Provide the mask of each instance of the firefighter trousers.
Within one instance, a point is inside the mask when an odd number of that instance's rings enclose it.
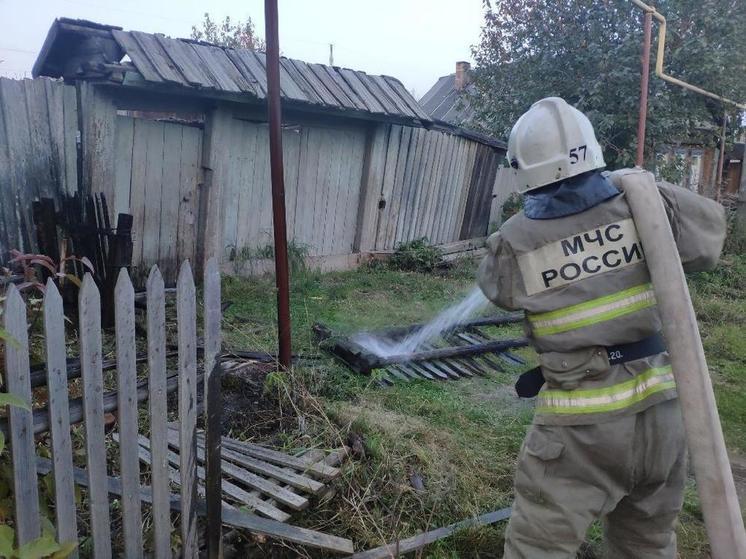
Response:
[[[508,559],[574,559],[590,525],[595,519],[603,519],[607,553],[609,559],[674,559],[676,555],[676,520],[683,503],[683,491],[687,476],[685,436],[678,400],[673,399],[653,406],[637,414],[621,417],[605,423],[571,426],[533,425],[529,431],[520,453],[515,478],[515,498],[512,515],[506,534],[504,557]]]

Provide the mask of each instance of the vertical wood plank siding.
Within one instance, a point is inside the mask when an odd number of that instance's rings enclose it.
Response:
[[[178,262],[188,259],[200,269],[208,257],[217,256],[221,261],[261,257],[272,243],[272,224],[267,126],[256,113],[232,103],[217,103],[210,107],[192,101],[189,109],[205,112],[204,127],[179,121],[127,116],[119,109],[140,106],[130,92],[107,90],[82,82],[77,89],[46,79],[16,81],[0,77],[0,262],[6,261],[9,249],[35,250],[30,203],[39,197],[105,192],[114,223],[118,212],[133,213],[133,265],[143,270],[157,264],[167,285],[175,284]],[[283,131],[288,238],[313,257],[344,256],[359,252],[392,250],[403,243],[423,236],[436,245],[487,235],[489,223],[499,221],[499,207],[514,187],[511,175],[501,171],[503,151],[449,132],[385,123],[297,117]],[[341,96],[332,79],[315,67],[307,71],[303,80],[319,94]],[[186,106],[144,97],[143,106],[155,111]],[[79,124],[81,145],[76,146]]]
[[[283,131],[283,154],[285,169],[286,208],[288,217],[288,238],[298,245],[306,247],[311,256],[352,254],[357,226],[357,218],[367,134],[365,128],[348,126],[331,128],[316,126],[291,126]],[[227,162],[223,185],[223,238],[224,256],[249,251],[272,244],[272,219],[269,174],[268,130],[266,124],[234,118],[228,128],[227,144],[233,147],[223,156]]]
[[[377,204],[377,218],[372,217],[370,208],[361,211],[360,247],[382,251],[393,250],[401,243],[424,237],[434,244],[445,244],[463,239],[483,237],[487,234],[493,195],[496,185],[496,173],[504,154],[499,150],[446,132],[391,125],[385,148],[381,147],[384,135],[373,138],[374,144],[370,151],[365,170],[368,182],[365,186],[365,200],[368,205]]]
[[[132,213],[133,217],[133,264],[147,266],[157,264],[167,282],[172,284],[177,274],[177,262],[195,257],[197,219],[199,195],[198,190],[201,174],[202,146],[202,130],[196,127],[168,122],[117,116],[115,129],[117,153],[111,199],[116,212]]]

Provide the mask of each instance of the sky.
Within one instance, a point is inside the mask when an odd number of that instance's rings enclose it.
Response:
[[[279,0],[280,47],[282,55],[310,62],[329,63],[329,43],[333,44],[334,64],[375,74],[384,74],[396,77],[419,98],[443,75],[453,73],[458,60],[472,61],[471,47],[478,42],[483,17],[482,0]],[[252,17],[260,36],[264,36],[264,0],[118,0],[0,0],[0,75],[18,78],[31,77],[31,69],[51,24],[56,17],[79,18],[146,32],[159,32],[172,37],[189,37],[192,24],[198,24],[207,10],[213,19]]]

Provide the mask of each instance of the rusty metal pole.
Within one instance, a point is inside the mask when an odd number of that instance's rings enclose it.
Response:
[[[721,198],[722,185],[725,151],[728,115],[726,110],[723,114],[723,122],[720,139],[720,146],[717,177],[716,188],[716,201],[720,202]]]
[[[288,254],[283,165],[279,57],[278,17],[277,0],[265,0],[265,26],[267,91],[271,174],[273,222],[278,320],[279,362],[283,368],[289,368],[291,363],[291,327],[290,318]]]
[[[644,33],[642,54],[641,61],[641,85],[638,122],[637,141],[636,166],[642,168],[644,163],[644,149],[646,129],[649,78],[651,42],[652,20],[653,16],[651,11],[646,11],[644,15]]]

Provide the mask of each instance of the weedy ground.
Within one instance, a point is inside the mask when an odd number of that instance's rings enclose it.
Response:
[[[299,269],[292,276],[293,351],[308,356],[289,373],[270,373],[265,379],[265,394],[276,401],[278,412],[287,416],[281,431],[272,435],[272,442],[290,450],[309,446],[334,447],[351,443],[358,455],[344,467],[343,477],[334,484],[336,495],[298,516],[297,523],[354,539],[357,549],[364,549],[510,505],[515,458],[532,415],[532,403],[518,401],[511,388],[518,370],[494,373],[487,377],[448,383],[421,381],[381,389],[372,378],[355,375],[320,352],[311,335],[312,323],[321,322],[341,334],[427,320],[445,307],[460,300],[474,285],[475,262],[464,261],[449,269],[426,273],[394,271],[382,266],[326,275]],[[725,435],[735,465],[746,465],[746,346],[746,256],[726,255],[717,271],[692,275],[690,283],[712,374]],[[234,302],[225,314],[224,329],[228,346],[275,350],[275,295],[272,278],[224,279],[223,298]],[[491,527],[469,530],[428,547],[422,557],[501,557],[504,523]],[[707,557],[708,546],[693,480],[689,485],[678,532],[681,558]],[[246,544],[268,555],[316,555],[312,552],[253,541]],[[590,530],[588,557],[602,554],[601,529],[596,525]],[[242,436],[259,438],[248,424]],[[532,364],[534,357],[530,349],[520,353]],[[518,328],[504,329],[506,336],[517,333]]]

